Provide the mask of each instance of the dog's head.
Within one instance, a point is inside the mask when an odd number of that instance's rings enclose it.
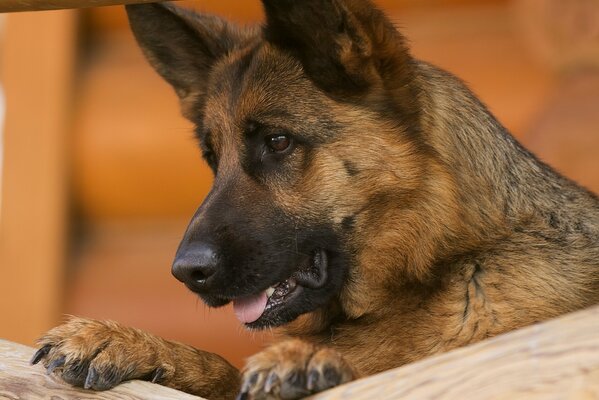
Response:
[[[422,195],[423,177],[435,173],[427,144],[419,138],[420,105],[414,82],[414,65],[401,36],[383,14],[367,0],[264,0],[267,21],[261,29],[237,28],[216,17],[196,14],[170,5],[154,4],[127,6],[132,29],[148,60],[176,90],[185,116],[195,123],[202,153],[215,175],[213,188],[192,219],[179,248],[173,268],[174,275],[211,306],[221,306],[233,300],[238,318],[250,328],[282,325],[304,314],[337,305],[348,314],[356,316],[376,305],[377,296],[369,291],[382,291],[396,277],[392,263],[410,266],[413,276],[425,274],[407,252],[396,253],[399,247],[409,248],[419,245],[418,231],[414,204]],[[403,230],[401,241],[396,235]]]

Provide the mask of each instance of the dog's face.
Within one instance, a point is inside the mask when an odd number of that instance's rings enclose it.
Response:
[[[241,321],[252,327],[275,325],[288,322],[303,313],[325,305],[340,289],[346,275],[348,259],[340,222],[335,224],[325,196],[333,192],[327,186],[327,172],[319,161],[327,155],[322,148],[334,142],[337,128],[326,99],[303,74],[299,63],[267,45],[260,45],[255,48],[241,50],[218,62],[210,72],[202,115],[197,120],[197,133],[206,159],[213,169],[215,176],[213,188],[195,215],[181,244],[174,267],[175,276],[200,295],[208,305],[219,306],[233,300],[236,312]],[[206,253],[210,253],[210,261],[201,269]]]
[[[396,238],[379,234],[380,226],[400,217],[384,204],[404,202],[408,208],[419,190],[423,175],[427,173],[427,148],[417,139],[418,119],[415,90],[411,85],[410,61],[401,38],[385,18],[366,1],[311,0],[302,2],[275,0],[264,2],[268,20],[263,30],[237,30],[216,17],[198,15],[169,6],[153,4],[127,7],[132,28],[148,59],[179,94],[184,114],[195,123],[201,149],[215,176],[213,188],[192,219],[179,248],[173,268],[174,275],[211,306],[218,307],[233,301],[238,318],[249,327],[257,328],[285,324],[306,313],[326,308],[335,302],[350,313],[372,288],[377,290],[390,278],[380,260],[380,250]]]

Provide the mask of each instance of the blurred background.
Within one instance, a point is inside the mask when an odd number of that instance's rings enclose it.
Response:
[[[210,188],[211,178],[192,137],[191,125],[180,116],[175,94],[145,62],[130,33],[122,6],[85,9],[0,15],[0,310],[0,337],[31,345],[44,331],[60,322],[66,314],[113,320],[218,353],[240,367],[244,358],[259,349],[270,335],[244,332],[230,309],[209,310],[170,275],[170,265],[187,222]],[[599,188],[599,0],[377,0],[409,38],[416,56],[440,66],[463,78],[519,140],[560,171],[598,192]],[[205,0],[179,3],[226,17],[241,23],[258,23],[262,17],[259,0]]]

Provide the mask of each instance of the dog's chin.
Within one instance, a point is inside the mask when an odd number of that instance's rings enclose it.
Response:
[[[231,301],[232,300],[225,299],[220,297],[207,295],[199,295],[202,300],[208,307],[213,308],[217,308],[222,307],[230,303]]]
[[[326,305],[341,289],[345,269],[339,266],[339,257],[335,256],[330,252],[323,249],[318,249],[314,251],[309,265],[295,271],[286,279],[282,281],[269,283],[269,286],[252,289],[246,287],[243,294],[238,296],[233,295],[220,297],[203,294],[201,298],[210,307],[220,307],[233,302],[236,315],[247,329],[261,329],[280,326],[293,321],[302,314],[314,311]]]

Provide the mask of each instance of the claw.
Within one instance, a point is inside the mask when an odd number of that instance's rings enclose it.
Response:
[[[258,380],[260,374],[256,372],[249,377],[249,379],[245,380],[243,383],[241,390],[242,393],[247,392],[249,392],[250,388],[256,384]]]
[[[237,395],[236,400],[249,400],[249,396],[248,392],[241,392]]]
[[[314,369],[309,372],[307,379],[307,383],[306,386],[309,391],[314,391],[318,383],[320,376],[320,372],[316,369]]]
[[[47,344],[37,350],[30,361],[30,364],[33,365],[37,364],[42,359],[48,354],[51,349],[51,345]]]
[[[301,370],[295,370],[288,374],[285,378],[290,385],[299,387],[303,386],[305,377],[304,376]]]
[[[50,363],[47,368],[46,373],[49,375],[53,373],[55,369],[61,367],[65,364],[66,358],[65,356],[62,356],[58,358],[50,362]]]
[[[339,385],[341,382],[341,378],[342,378],[339,372],[334,368],[330,366],[326,366],[323,370],[323,376],[328,387],[333,387]]]
[[[151,379],[151,382],[154,383],[158,382],[163,376],[164,372],[164,369],[160,367],[155,370]]]
[[[273,370],[267,377],[264,386],[264,390],[266,393],[270,393],[273,387],[276,383],[278,380],[278,376]]]
[[[86,389],[90,389],[96,383],[98,376],[97,371],[92,367],[90,367],[84,384],[84,388]]]
[[[305,373],[301,370],[293,370],[286,375],[282,380],[280,391],[280,397],[287,399],[298,399],[303,398],[310,394],[306,387],[306,378]]]
[[[249,393],[252,387],[255,386],[258,381],[260,376],[260,372],[256,372],[251,375],[250,375],[248,379],[244,379],[242,385],[241,389],[239,394],[237,395],[236,400],[247,400],[251,399]]]

